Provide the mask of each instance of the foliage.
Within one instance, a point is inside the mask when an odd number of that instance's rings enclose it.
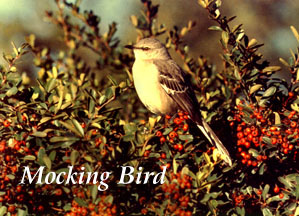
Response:
[[[47,18],[62,29],[65,46],[58,50],[39,46],[34,35],[27,36],[25,44],[18,48],[13,44],[14,53],[3,55],[9,65],[0,67],[0,150],[1,154],[0,199],[0,215],[185,215],[298,215],[299,179],[298,173],[299,119],[298,97],[299,65],[298,49],[288,61],[281,59],[292,77],[290,83],[272,75],[281,68],[269,65],[257,51],[260,46],[255,39],[249,39],[240,25],[230,28],[230,23],[236,17],[228,18],[220,14],[221,1],[198,0],[198,4],[206,9],[210,18],[218,24],[209,28],[220,32],[224,67],[220,72],[203,57],[191,57],[188,53],[188,47],[183,44],[184,37],[196,24],[190,20],[182,29],[176,26],[169,30],[157,21],[159,7],[148,0],[142,0],[144,11],[140,16],[131,16],[132,24],[137,28],[138,38],[166,36],[165,43],[167,48],[175,50],[184,62],[183,68],[189,75],[201,106],[203,115],[212,126],[228,148],[234,160],[234,167],[225,167],[217,152],[197,129],[189,119],[187,113],[178,112],[174,117],[166,116],[165,120],[151,115],[141,105],[134,91],[130,69],[134,60],[133,53],[123,50],[119,45],[120,40],[115,37],[116,23],[110,24],[108,32],[102,34],[99,28],[100,18],[91,11],[81,12],[79,3],[56,0],[57,12],[47,11]],[[111,176],[105,181],[109,187],[106,191],[98,191],[98,184],[29,184],[28,180],[21,184],[25,166],[29,166],[33,176],[41,166],[45,166],[45,174],[67,172],[67,166],[73,166],[74,171],[111,172]],[[143,167],[143,172],[159,172],[166,166],[166,182],[162,185],[150,183],[117,184],[121,174],[121,166]],[[34,63],[38,76],[35,85],[29,85],[27,76],[19,73],[16,64],[28,51],[34,55]],[[87,62],[80,54],[79,50],[89,50],[97,56],[95,62]],[[291,28],[299,43],[299,37],[295,27]]]

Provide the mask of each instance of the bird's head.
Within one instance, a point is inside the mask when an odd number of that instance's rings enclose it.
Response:
[[[128,45],[124,47],[126,48],[133,49],[135,56],[136,59],[150,60],[151,59],[168,59],[171,57],[170,56],[167,50],[163,44],[158,40],[153,38],[145,38],[141,40],[136,44],[134,45]]]

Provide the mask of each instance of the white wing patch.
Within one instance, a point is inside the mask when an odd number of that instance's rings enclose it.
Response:
[[[172,78],[169,77],[162,74],[160,74],[160,78],[161,77],[167,82],[161,83],[162,88],[167,92],[165,93],[173,95],[176,94],[185,93],[187,91],[188,87],[189,86],[184,86],[180,85],[176,79]]]

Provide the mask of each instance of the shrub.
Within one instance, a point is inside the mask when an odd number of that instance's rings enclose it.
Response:
[[[272,76],[280,67],[271,65],[257,52],[260,46],[255,39],[249,39],[240,25],[231,27],[230,23],[236,17],[228,18],[220,13],[221,1],[198,0],[216,25],[209,28],[221,32],[221,43],[224,67],[219,71],[204,57],[191,57],[188,53],[188,47],[183,44],[184,37],[196,24],[190,20],[185,27],[175,27],[169,30],[156,22],[159,7],[148,0],[141,1],[144,5],[144,14],[131,17],[132,24],[137,28],[138,38],[166,36],[165,43],[167,48],[175,50],[184,62],[183,69],[188,72],[202,109],[202,113],[229,149],[234,160],[234,167],[226,167],[219,156],[218,151],[214,149],[188,118],[187,113],[178,112],[176,116],[154,117],[143,108],[135,93],[130,69],[134,60],[133,53],[122,49],[116,36],[116,23],[110,24],[108,32],[101,34],[99,27],[100,18],[91,11],[81,12],[79,4],[56,0],[57,11],[48,11],[45,16],[62,29],[65,47],[55,51],[39,45],[34,35],[27,36],[27,42],[18,48],[13,44],[13,53],[3,55],[8,64],[0,68],[0,123],[1,141],[0,214],[19,215],[206,215],[298,215],[298,171],[299,119],[298,94],[299,66],[298,49],[288,61],[280,59],[292,77],[290,82]],[[28,178],[21,184],[24,174],[24,167],[30,167],[31,175],[37,174],[42,165],[46,174],[57,175],[72,166],[74,171],[111,172],[111,176],[105,181],[109,188],[103,192],[98,189],[99,184],[30,184]],[[165,184],[117,184],[121,173],[121,166],[143,167],[143,171],[158,172],[166,166],[167,170]],[[15,65],[18,60],[28,52],[33,54],[38,77],[34,85],[29,85],[27,76],[20,74]],[[96,62],[86,62],[79,53],[82,49],[91,50],[97,57]],[[295,28],[291,28],[299,43],[299,36]],[[42,181],[47,181],[44,175]]]

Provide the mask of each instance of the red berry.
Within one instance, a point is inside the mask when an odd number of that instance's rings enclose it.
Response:
[[[179,151],[183,150],[183,145],[182,144],[178,144],[178,149]]]
[[[273,190],[275,194],[276,193],[279,193],[280,191],[280,189],[276,184]]]
[[[284,196],[284,194],[282,193],[281,194],[280,192],[279,197],[281,200]]]
[[[164,143],[166,141],[165,137],[162,136],[160,139],[160,143]]]
[[[238,131],[237,136],[239,139],[243,138],[244,135],[243,132],[239,132]]]
[[[291,128],[295,128],[297,125],[298,124],[294,121],[292,121],[290,125]]]
[[[173,138],[177,137],[177,133],[174,131],[173,131],[169,133],[169,137],[173,139]]]
[[[157,137],[161,137],[163,135],[161,131],[157,131],[156,134]]]
[[[166,119],[170,119],[172,117],[170,115],[166,115],[165,117]]]
[[[189,126],[187,125],[189,124],[184,124],[183,129],[184,131],[188,131]]]
[[[272,139],[271,137],[271,142],[274,146],[277,142],[277,138],[273,137]]]
[[[9,127],[10,125],[10,124],[9,120],[5,120],[3,123],[4,127]]]

